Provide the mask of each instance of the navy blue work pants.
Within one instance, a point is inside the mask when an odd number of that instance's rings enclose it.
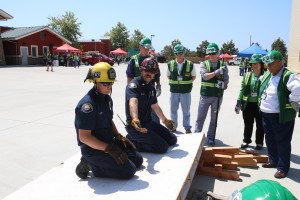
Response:
[[[279,113],[262,113],[263,127],[264,129],[267,148],[268,151],[269,163],[277,165],[277,169],[282,171],[288,174],[290,168],[291,148],[291,142],[294,128],[295,120],[283,123],[279,123]]]
[[[177,139],[176,135],[172,133],[165,127],[158,123],[151,121],[145,123],[141,123],[142,127],[147,129],[149,131],[146,133],[141,133],[136,130],[130,125],[127,130],[128,133],[132,141],[136,146],[138,151],[143,152],[159,153],[163,153],[167,152],[169,146],[173,146],[177,143]]]
[[[85,146],[81,147],[81,151],[82,155],[87,161],[91,167],[93,173],[95,177],[103,177],[121,179],[130,179],[136,173],[137,169],[138,168],[142,165],[143,161],[143,157],[142,156],[139,152],[131,150],[126,150],[127,155],[129,159],[127,163],[120,165],[119,166],[112,156],[102,151],[93,149],[85,145]]]

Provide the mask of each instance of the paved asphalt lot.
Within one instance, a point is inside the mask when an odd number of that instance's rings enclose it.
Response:
[[[6,196],[64,161],[73,155],[79,152],[76,142],[74,126],[74,108],[82,96],[92,87],[92,83],[82,83],[88,71],[88,66],[81,66],[78,70],[71,67],[54,67],[55,72],[46,72],[43,66],[10,66],[0,68],[0,156],[1,160],[0,169],[0,200]],[[211,191],[217,194],[228,196],[236,189],[241,189],[260,179],[268,179],[277,181],[286,187],[296,196],[300,199],[300,147],[299,143],[300,139],[300,118],[297,118],[292,143],[292,150],[291,169],[287,178],[278,180],[273,177],[276,169],[263,169],[259,163],[258,168],[240,168],[240,181],[233,181],[199,175],[196,175],[190,190],[189,196],[194,198],[199,190]],[[230,74],[230,80],[229,87],[225,93],[223,102],[219,116],[216,140],[216,146],[238,146],[242,143],[243,122],[241,114],[237,115],[233,112],[242,77],[238,76],[238,66],[229,66]],[[115,65],[118,81],[114,84],[112,96],[114,103],[115,122],[120,132],[125,133],[125,129],[116,115],[117,114],[125,121],[124,94],[126,82],[125,72],[126,64]],[[158,99],[165,114],[169,117],[169,88],[166,76],[166,64],[160,64],[161,72],[162,94]],[[197,76],[192,93],[191,120],[193,127],[197,114],[198,103],[200,94],[200,87],[199,64],[196,64]],[[181,110],[179,112],[179,131],[183,131]],[[207,131],[209,120],[209,113],[203,131]],[[266,148],[262,148],[262,154],[266,154]]]

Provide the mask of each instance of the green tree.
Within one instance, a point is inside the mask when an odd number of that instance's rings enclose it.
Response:
[[[236,55],[238,52],[238,48],[235,48],[235,45],[233,41],[231,40],[230,42],[224,43],[223,44],[220,50],[220,53],[223,54],[227,53],[231,55]]]
[[[81,23],[76,21],[78,20],[77,19],[74,14],[75,13],[69,12],[67,10],[66,14],[60,17],[48,17],[49,22],[48,26],[55,31],[72,42],[72,46],[74,46],[78,48],[80,47],[77,39],[81,37],[80,27]]]
[[[136,29],[129,40],[129,44],[127,48],[127,49],[132,48],[137,48],[139,46],[139,42],[146,36],[142,33],[137,29]]]
[[[116,26],[111,29],[112,30],[104,35],[109,36],[110,36],[112,41],[112,49],[121,48],[127,49],[126,48],[128,47],[129,43],[129,32],[124,24],[120,22],[118,22]]]
[[[198,50],[196,51],[198,56],[202,58],[205,57],[206,53],[206,49],[209,44],[209,43],[206,39],[205,41],[201,41],[203,42],[198,46],[200,47],[195,48]]]
[[[271,48],[273,50],[277,50],[282,53],[282,54],[285,58],[287,54],[287,48],[285,42],[279,38],[277,39],[272,43]]]

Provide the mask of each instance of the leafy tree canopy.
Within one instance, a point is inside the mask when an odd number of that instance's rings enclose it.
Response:
[[[197,50],[197,55],[200,57],[205,57],[206,53],[206,49],[209,44],[209,43],[206,39],[205,41],[201,41],[203,42],[199,45],[200,46],[196,48]]]
[[[70,12],[66,12],[66,14],[60,17],[50,17],[47,19],[51,22],[48,25],[50,28],[58,33],[72,42],[72,46],[74,46],[78,48],[80,47],[77,39],[81,37],[80,27],[81,23],[79,22],[77,22],[77,17],[76,19],[74,13]]]
[[[137,29],[135,30],[134,31],[134,35],[133,33],[130,39],[129,38],[129,43],[128,48],[137,48],[139,46],[139,42],[146,36]]]
[[[238,52],[238,48],[235,48],[235,44],[234,44],[233,40],[230,41],[226,43],[223,43],[223,44],[220,50],[220,53],[223,54],[227,53],[231,55],[236,55]]]
[[[285,58],[287,54],[287,48],[285,42],[279,38],[278,38],[272,43],[271,48],[273,50],[277,50],[282,53],[282,54]]]
[[[111,28],[110,32],[109,32],[104,35],[109,36],[110,36],[112,41],[112,48],[115,49],[120,48],[127,49],[127,48],[129,44],[129,32],[124,24],[120,22],[118,22],[116,26]]]

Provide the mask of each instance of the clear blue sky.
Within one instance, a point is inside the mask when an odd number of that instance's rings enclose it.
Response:
[[[289,46],[290,23],[292,0],[221,0],[186,0],[182,1],[174,0],[159,0],[145,1],[131,0],[127,1],[99,0],[82,1],[58,0],[42,1],[26,0],[21,3],[12,1],[5,1],[1,2],[1,9],[13,16],[13,19],[6,21],[0,21],[0,25],[16,27],[41,26],[49,24],[48,16],[59,17],[70,11],[74,13],[81,25],[82,36],[79,40],[85,40],[98,39],[107,32],[119,22],[123,23],[132,35],[135,29],[139,29],[143,34],[149,37],[152,35],[153,45],[158,53],[161,51],[165,45],[170,45],[174,39],[179,39],[184,46],[193,51],[205,40],[216,43],[220,46],[225,42],[232,40],[240,52],[250,45],[250,34],[252,42],[258,42],[263,49],[270,49],[273,42],[279,37]]]

